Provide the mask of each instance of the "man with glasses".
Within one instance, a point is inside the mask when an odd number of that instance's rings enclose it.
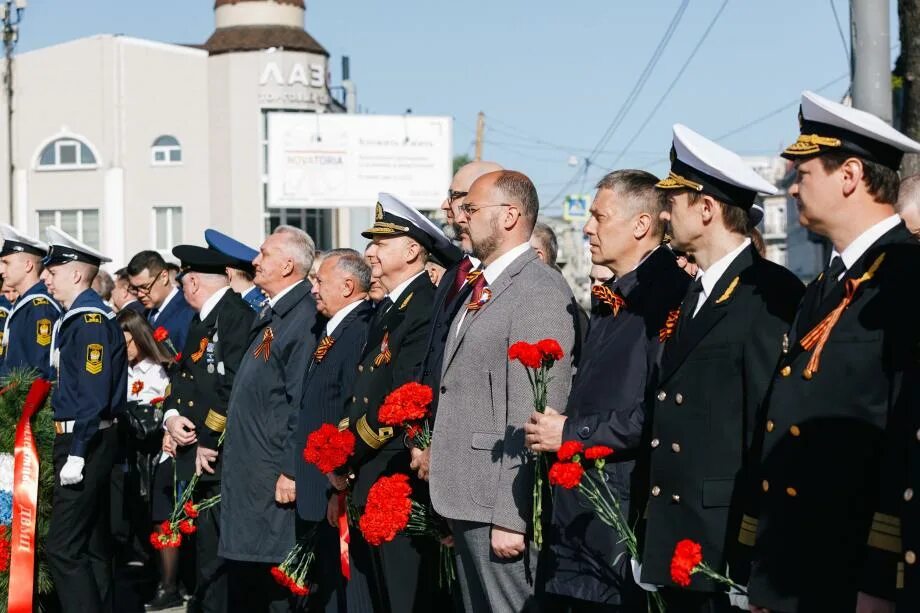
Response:
[[[155,328],[161,327],[165,328],[174,347],[179,351],[184,346],[189,326],[195,314],[177,287],[171,282],[166,262],[158,252],[149,250],[140,252],[130,259],[127,270],[130,283],[128,290],[138,298],[147,310],[146,316],[151,326]]]
[[[53,326],[60,316],[61,309],[57,302],[51,298],[44,283],[39,279],[43,269],[42,260],[48,249],[46,244],[22,234],[9,225],[1,224],[0,229],[3,239],[3,246],[0,252],[0,272],[3,276],[5,285],[14,289],[20,296],[5,320],[0,351],[3,361],[0,371],[0,380],[16,369],[35,369],[42,377],[51,377],[50,352]]]

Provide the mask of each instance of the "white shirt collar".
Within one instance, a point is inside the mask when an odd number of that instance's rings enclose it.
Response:
[[[277,293],[277,294],[269,299],[268,303],[270,307],[274,308],[280,300],[294,288],[304,281],[301,279]]]
[[[169,303],[179,292],[178,288],[174,286],[171,292],[167,296],[164,300],[162,304],[156,309],[155,321],[159,316],[165,309]]]
[[[485,277],[487,284],[491,285],[512,262],[531,248],[529,240],[513,248],[497,258],[490,264],[486,266],[483,273]]]
[[[153,368],[159,365],[158,364],[149,359],[145,359],[132,366],[129,365],[129,370],[133,372],[139,372],[145,374]]]
[[[325,330],[326,336],[331,336],[339,324],[356,308],[362,304],[365,300],[357,300],[347,305],[341,309],[327,322]]]
[[[739,246],[715,262],[705,271],[700,271],[696,277],[700,279],[702,287],[702,295],[697,304],[694,315],[698,312],[709,296],[718,282],[733,262],[752,242],[750,238],[745,238]]]
[[[229,286],[224,287],[219,289],[206,300],[199,311],[199,317],[202,321],[206,319],[227,291],[229,290]]]
[[[423,270],[414,275],[408,279],[405,280],[397,286],[391,291],[387,295],[394,304],[395,304],[405,290],[415,279],[423,274],[427,274],[427,272],[424,268]]]
[[[881,237],[900,223],[901,219],[898,214],[894,214],[870,227],[861,234],[846,248],[840,253],[833,249],[830,261],[835,257],[841,257],[845,267],[848,271],[864,253]]]

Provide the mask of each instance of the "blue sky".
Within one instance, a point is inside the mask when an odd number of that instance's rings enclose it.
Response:
[[[690,3],[638,97],[586,174],[577,171],[616,117],[681,4],[680,0],[635,1],[617,0],[467,0],[459,3],[440,0],[309,0],[305,28],[330,51],[333,84],[340,82],[340,56],[349,54],[360,106],[368,112],[449,115],[455,119],[455,152],[471,154],[477,112],[486,113],[485,157],[529,174],[537,184],[544,209],[559,205],[553,199],[568,182],[567,192],[587,191],[607,167],[639,167],[660,175],[666,171],[672,124],[679,121],[712,138],[722,137],[788,104],[787,109],[719,141],[744,155],[774,155],[797,134],[796,101],[801,91],[830,84],[820,93],[838,99],[848,87],[848,59],[831,6],[835,7],[849,46],[848,0],[730,0],[668,97],[661,99],[722,5],[723,0],[696,0]],[[214,29],[211,0],[31,0],[22,24],[20,52],[98,33],[118,33],[169,42],[202,43]],[[891,1],[892,62],[898,51],[896,2]],[[630,147],[624,148],[660,101],[661,105]],[[567,165],[573,155],[580,166]]]

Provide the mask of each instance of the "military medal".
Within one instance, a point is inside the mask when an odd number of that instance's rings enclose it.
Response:
[[[215,370],[215,367],[213,363],[208,363],[206,369],[209,374],[213,374]]]

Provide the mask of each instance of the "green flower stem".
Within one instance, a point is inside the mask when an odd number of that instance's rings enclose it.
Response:
[[[747,594],[746,588],[736,583],[729,578],[714,571],[709,565],[704,562],[701,562],[692,570],[690,574],[702,573],[705,576],[715,581],[722,583],[739,591],[743,594]]]

